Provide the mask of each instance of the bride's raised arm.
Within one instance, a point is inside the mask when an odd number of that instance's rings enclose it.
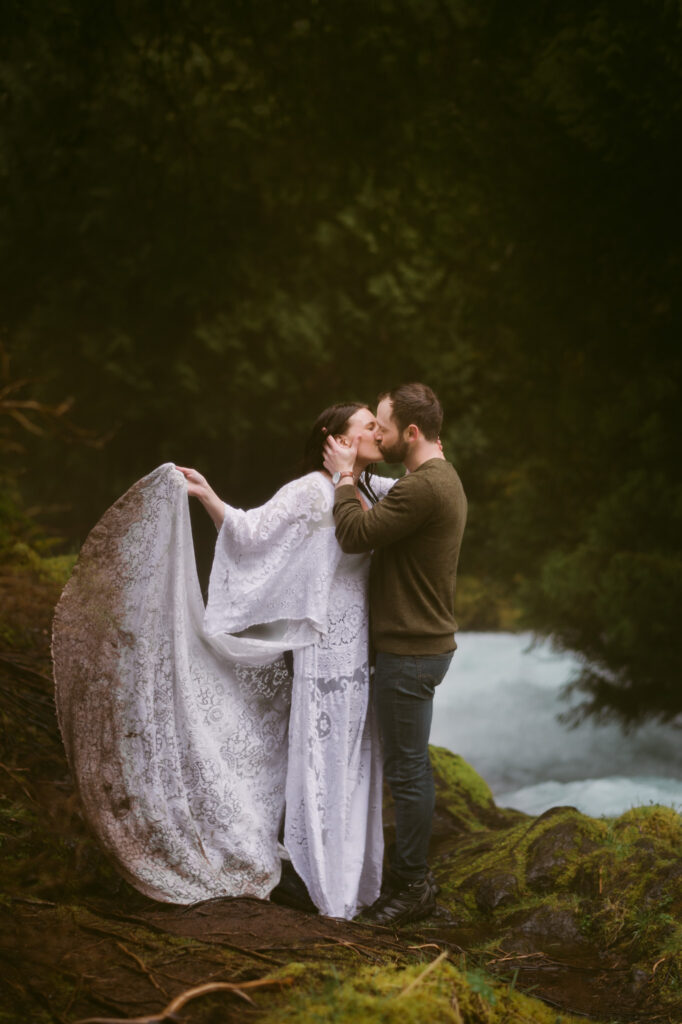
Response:
[[[313,472],[289,482],[262,506],[244,511],[223,502],[200,473],[191,468],[175,466],[186,482],[188,495],[201,501],[219,531],[211,571],[204,624],[208,634],[233,633],[260,622],[288,619],[313,623],[315,632],[320,632],[326,621],[326,601],[321,606],[315,596],[319,588],[296,585],[313,574],[317,577],[331,578],[341,552],[335,543],[332,513],[333,487],[320,473]]]
[[[225,515],[224,503],[211,487],[205,477],[192,468],[185,468],[176,465],[176,469],[183,474],[187,482],[187,492],[189,496],[197,497],[204,506],[218,530],[222,527]]]

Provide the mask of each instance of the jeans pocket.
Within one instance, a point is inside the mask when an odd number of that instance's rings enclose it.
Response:
[[[453,656],[452,651],[442,655],[431,655],[418,657],[416,660],[417,666],[417,674],[420,684],[433,692],[443,679],[450,665]]]

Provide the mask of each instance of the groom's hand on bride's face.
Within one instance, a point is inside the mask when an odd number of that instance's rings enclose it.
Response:
[[[345,446],[330,435],[327,439],[325,445],[323,452],[323,463],[328,472],[333,475],[334,472],[352,471],[355,463],[359,442],[360,440],[359,435],[349,446],[347,441]]]

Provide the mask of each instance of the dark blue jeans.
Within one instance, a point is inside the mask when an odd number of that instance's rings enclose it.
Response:
[[[395,847],[389,853],[392,871],[406,881],[421,880],[428,872],[427,857],[435,800],[435,792],[428,750],[435,687],[441,682],[450,664],[453,653],[413,656],[377,652],[374,683],[374,699],[383,746],[384,774],[394,800],[396,829]]]

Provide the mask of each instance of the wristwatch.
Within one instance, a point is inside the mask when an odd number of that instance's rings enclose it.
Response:
[[[338,484],[342,478],[347,477],[353,478],[353,474],[352,471],[343,471],[345,472],[336,471],[332,476],[332,482],[335,487]]]

